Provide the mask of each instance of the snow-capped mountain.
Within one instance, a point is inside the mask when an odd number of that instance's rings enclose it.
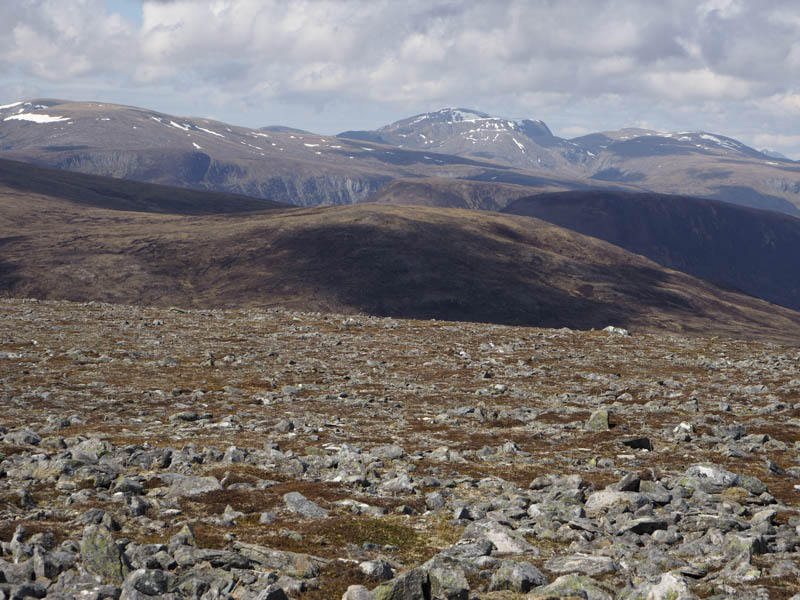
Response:
[[[426,150],[490,160],[518,168],[573,173],[576,165],[580,165],[591,159],[591,155],[575,144],[554,135],[543,121],[523,119],[519,120],[494,117],[479,111],[461,108],[444,108],[434,112],[420,114],[391,124],[372,132],[349,131],[338,135],[343,138],[367,139],[400,147]]]
[[[534,174],[571,178],[579,182],[589,182],[589,186],[613,185],[664,193],[703,196],[800,215],[800,164],[763,153],[727,136],[701,131],[664,132],[632,128],[594,133],[569,140],[554,135],[544,122],[536,120],[514,120],[495,117],[473,109],[445,108],[434,112],[420,114],[371,131],[350,131],[339,134],[340,138],[369,140],[396,146],[489,160]],[[489,175],[482,180],[524,184],[524,180],[513,173]]]

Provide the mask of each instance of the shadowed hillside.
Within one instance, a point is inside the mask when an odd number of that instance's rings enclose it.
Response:
[[[20,195],[35,194],[65,200],[76,204],[118,210],[190,215],[200,215],[254,211],[287,206],[277,202],[233,194],[200,191],[68,172],[0,159],[0,193],[13,192]]]
[[[503,212],[538,218],[608,242],[649,258],[662,265],[713,281],[794,309],[800,309],[800,219],[779,213],[754,209],[706,199],[655,194],[639,194],[620,192],[593,191],[546,194],[519,199],[511,203]]]

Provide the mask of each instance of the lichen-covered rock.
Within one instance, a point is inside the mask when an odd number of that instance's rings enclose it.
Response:
[[[239,556],[245,558],[263,569],[273,570],[304,579],[313,578],[319,575],[321,567],[328,563],[328,560],[315,556],[270,548],[258,545],[241,542],[234,542],[233,547]]]
[[[518,561],[504,560],[500,568],[495,571],[491,579],[489,587],[490,591],[507,590],[514,592],[526,593],[534,588],[548,584],[547,578],[532,564],[526,561]]]
[[[80,546],[82,560],[86,569],[107,581],[115,583],[122,583],[130,571],[123,552],[116,543],[110,531],[106,527],[95,525],[89,525],[84,530]]]
[[[393,578],[393,571],[389,563],[383,559],[375,559],[377,560],[364,561],[359,564],[359,568],[364,574],[373,579],[380,580],[387,580]]]
[[[543,598],[550,597],[563,597],[567,596],[584,597],[588,600],[612,600],[614,596],[613,590],[610,590],[595,580],[587,576],[580,575],[568,574],[560,577],[551,583],[536,590],[536,595]]]
[[[610,414],[608,410],[604,409],[600,409],[593,412],[590,416],[585,425],[586,429],[593,431],[606,431],[610,429],[610,425],[609,418]]]
[[[249,558],[238,553],[226,550],[206,549],[196,548],[189,546],[181,546],[176,549],[173,554],[176,562],[183,567],[190,567],[202,563],[207,563],[212,566],[228,570],[232,568],[238,568],[245,569],[251,567],[252,563]]]
[[[429,578],[430,594],[430,600],[468,600],[470,590],[464,570],[456,560],[448,556],[437,555],[421,566],[422,570],[426,572]]]
[[[640,586],[629,595],[625,596],[623,600],[694,600],[698,597],[691,590],[685,578],[679,574],[670,572],[671,573],[664,573],[656,583],[646,583]]]
[[[417,568],[406,572],[392,580],[380,585],[371,591],[376,600],[430,600],[430,585],[427,573],[422,568]]]
[[[579,555],[567,555],[554,557],[545,562],[545,568],[554,573],[578,573],[590,576],[594,576],[611,573],[615,572],[618,568],[612,558],[605,556]]]
[[[360,585],[350,585],[342,597],[342,600],[375,600],[375,597],[369,589]]]

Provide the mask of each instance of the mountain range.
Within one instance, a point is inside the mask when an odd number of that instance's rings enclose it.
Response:
[[[800,324],[800,314],[764,302],[800,310],[800,210],[800,164],[765,154],[725,136],[700,132],[666,134],[642,130],[603,132],[569,140],[556,137],[542,121],[501,119],[467,109],[445,109],[408,118],[375,131],[323,136],[288,127],[241,128],[208,119],[176,117],[141,108],[86,102],[31,100],[0,106],[0,248],[0,288],[5,294],[49,298],[213,307],[268,306],[413,317],[584,328],[618,325],[683,332],[787,338]]]
[[[251,129],[206,119],[178,117],[146,109],[101,103],[39,99],[0,106],[0,157],[79,172],[207,190],[230,192],[303,206],[348,204],[366,201],[389,184],[458,180],[464,208],[502,209],[511,199],[542,192],[596,189],[639,191],[699,196],[800,215],[800,163],[764,154],[724,135],[701,132],[665,133],[636,129],[596,133],[569,140],[556,137],[543,121],[500,119],[478,111],[449,108],[404,119],[374,131],[345,132],[335,136],[322,136],[280,126]]]
[[[620,189],[700,196],[761,208],[767,208],[800,215],[800,165],[787,159],[765,154],[729,137],[698,131],[668,133],[639,129],[599,132],[567,140],[555,136],[542,121],[500,119],[478,111],[448,108],[402,120],[374,131],[350,131],[339,134],[339,138],[367,140],[411,149],[432,151],[470,158],[489,160],[537,175],[545,174],[572,181],[576,189],[614,184]],[[522,183],[517,173],[507,173],[490,175],[492,181]]]

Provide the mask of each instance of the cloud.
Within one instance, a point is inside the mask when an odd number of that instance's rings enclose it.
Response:
[[[758,149],[767,149],[780,152],[794,160],[800,160],[800,135],[774,134],[769,134],[763,133],[755,135],[749,140],[752,146]]]
[[[718,74],[708,69],[698,69],[687,71],[671,71],[648,74],[644,77],[644,81],[655,95],[676,100],[699,99],[711,99],[716,100],[728,98],[735,99],[747,98],[751,95],[753,84],[745,80],[730,76]]]
[[[102,74],[113,74],[127,71],[137,51],[133,38],[133,28],[121,16],[107,13],[102,0],[74,0],[70,2],[55,0],[30,0],[26,2],[3,3],[0,9],[0,59],[8,70],[15,70],[46,81],[59,81]]]
[[[795,117],[800,116],[800,93],[792,91],[787,93],[777,94],[757,101],[758,105],[763,111],[784,116],[790,116]]]
[[[110,12],[103,0],[30,0],[0,4],[0,74],[34,88],[50,82],[100,89],[124,86],[139,90],[157,89],[160,98],[168,93],[194,107],[229,105],[248,110],[270,103],[351,111],[356,121],[369,104],[412,112],[448,104],[495,107],[502,113],[523,117],[526,110],[564,116],[563,127],[606,120],[596,128],[609,128],[609,121],[646,119],[664,124],[693,115],[711,122],[731,121],[747,105],[750,118],[763,113],[766,126],[783,126],[781,109],[796,114],[796,91],[790,87],[800,76],[800,6],[792,0],[774,0],[766,5],[738,0],[665,0],[656,4],[627,0],[495,0],[486,3],[467,0],[203,0],[141,0],[141,22]]]

